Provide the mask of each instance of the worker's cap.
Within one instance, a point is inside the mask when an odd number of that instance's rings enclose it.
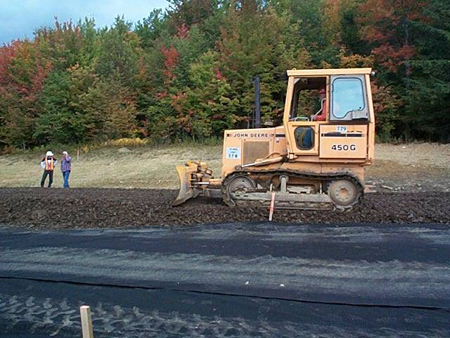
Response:
[[[47,157],[52,156],[54,156],[53,152],[51,151],[47,151],[46,155]]]
[[[68,155],[68,152],[67,151],[63,151],[63,155]]]

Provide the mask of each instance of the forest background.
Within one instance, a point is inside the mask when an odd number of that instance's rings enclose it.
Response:
[[[373,82],[378,140],[420,140],[450,142],[450,0],[170,0],[168,10],[155,10],[135,24],[119,16],[111,27],[96,28],[94,19],[86,19],[77,23],[56,21],[54,27],[43,27],[35,31],[33,40],[15,40],[0,47],[0,149],[32,148],[49,144],[79,145],[123,138],[143,138],[159,144],[188,139],[199,141],[221,136],[224,129],[246,127],[251,123],[254,107],[253,77],[258,74],[261,79],[261,102],[263,122],[281,122],[286,85],[282,75],[286,69],[361,67],[372,67],[378,72]]]

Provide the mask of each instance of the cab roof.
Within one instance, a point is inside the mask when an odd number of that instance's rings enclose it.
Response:
[[[372,68],[343,68],[341,69],[317,69],[301,70],[293,69],[287,71],[288,76],[298,77],[303,76],[318,76],[341,75],[370,75],[372,71]]]

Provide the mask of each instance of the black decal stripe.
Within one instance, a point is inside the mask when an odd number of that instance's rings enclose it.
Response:
[[[324,134],[321,134],[322,137],[361,137],[364,135],[360,134],[348,134],[332,133],[328,133]]]
[[[285,137],[285,134],[275,134],[275,137]]]

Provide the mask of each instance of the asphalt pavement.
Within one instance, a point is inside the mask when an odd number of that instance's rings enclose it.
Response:
[[[95,337],[379,337],[450,337],[450,227],[443,225],[369,225],[365,224],[305,225],[263,223],[228,224],[121,231],[117,230],[50,231],[32,232],[6,229],[0,230],[0,331],[3,337],[80,337],[79,305],[91,305]]]

